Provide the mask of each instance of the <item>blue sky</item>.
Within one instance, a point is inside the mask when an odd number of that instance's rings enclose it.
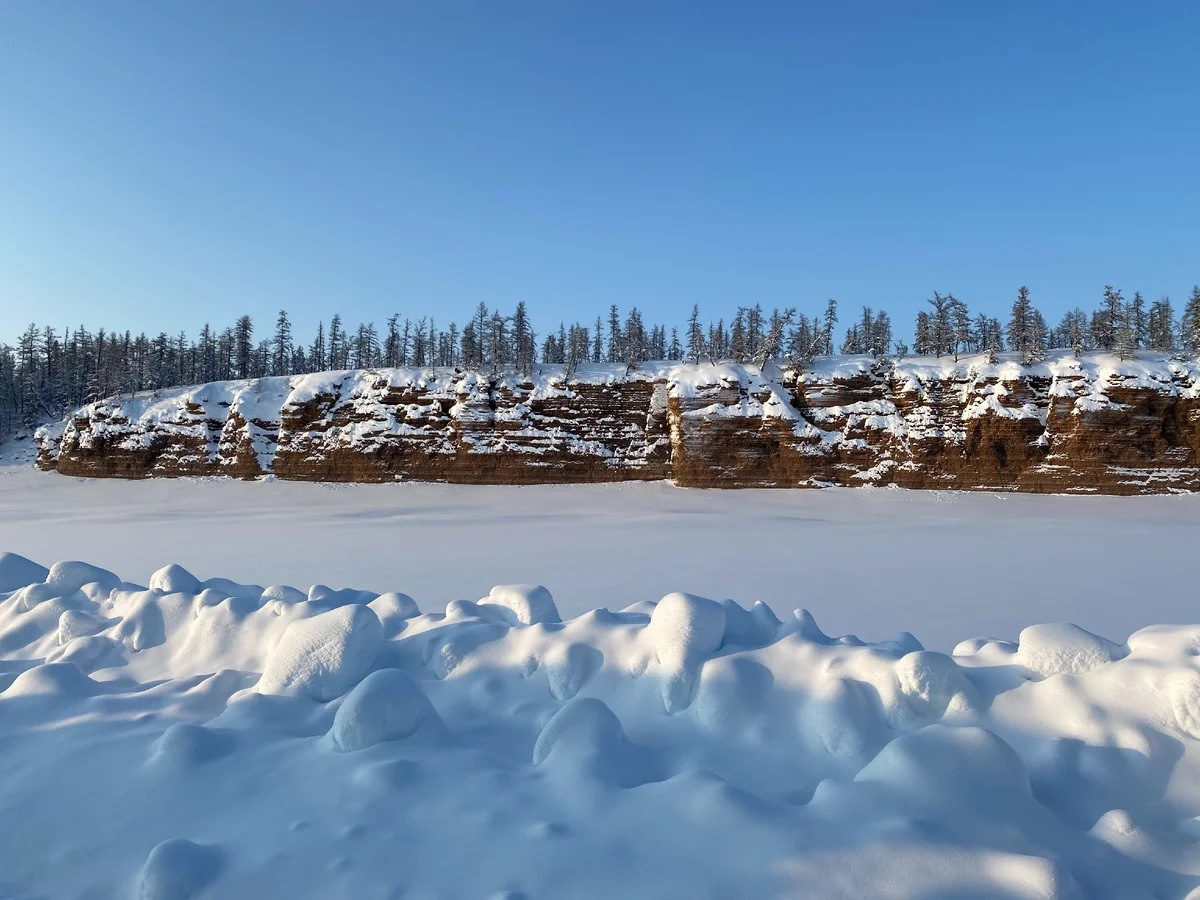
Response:
[[[27,322],[192,332],[249,311],[264,332],[278,307],[286,307],[302,333],[337,310],[348,323],[400,314],[462,321],[479,301],[508,309],[524,298],[542,331],[562,319],[590,320],[610,303],[640,306],[652,321],[683,321],[695,301],[712,317],[744,303],[817,310],[833,295],[847,320],[862,303],[888,309],[905,330],[924,298],[941,289],[1001,316],[1022,282],[1050,319],[1071,305],[1095,306],[1105,283],[1182,301],[1200,270],[1200,3],[718,2],[668,0],[413,2],[70,2],[0,3],[0,340],[12,340]]]

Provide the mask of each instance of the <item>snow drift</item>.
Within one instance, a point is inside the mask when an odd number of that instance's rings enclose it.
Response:
[[[969,639],[949,655],[925,650],[911,633],[876,643],[826,635],[802,609],[780,620],[769,608],[679,593],[617,611],[602,608],[564,622],[548,589],[534,585],[501,585],[477,602],[452,599],[441,613],[422,613],[406,594],[240,584],[164,566],[142,587],[82,561],[44,566],[0,553],[0,897],[731,897],[1192,897],[1200,887],[1200,626],[1156,626],[1116,643],[1070,625],[1032,625],[1015,641]]]

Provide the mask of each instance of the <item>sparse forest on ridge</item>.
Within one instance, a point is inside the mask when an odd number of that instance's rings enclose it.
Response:
[[[79,405],[110,395],[216,381],[377,367],[428,366],[530,373],[539,362],[566,365],[569,374],[583,362],[623,363],[631,369],[648,360],[763,362],[771,358],[802,370],[817,356],[847,354],[943,356],[974,352],[1019,351],[1024,362],[1037,362],[1048,349],[1109,350],[1125,357],[1139,349],[1200,354],[1200,286],[1194,287],[1179,318],[1169,297],[1148,303],[1139,292],[1127,299],[1121,291],[1106,285],[1100,306],[1090,313],[1078,308],[1066,312],[1055,327],[1049,327],[1025,287],[1019,289],[1006,322],[982,312],[974,313],[955,295],[935,292],[915,320],[912,347],[898,337],[888,312],[865,307],[835,341],[840,310],[832,298],[821,313],[810,316],[791,308],[766,311],[759,305],[739,307],[732,316],[706,319],[696,305],[682,327],[646,323],[637,307],[622,315],[617,304],[590,323],[562,323],[544,335],[536,332],[524,301],[510,315],[481,303],[468,323],[440,328],[432,318],[389,317],[382,329],[367,321],[350,330],[336,313],[308,339],[295,336],[288,313],[281,309],[267,338],[247,314],[219,332],[206,324],[195,339],[163,331],[152,338],[140,333],[29,325],[14,347],[0,343],[0,435],[62,417]]]

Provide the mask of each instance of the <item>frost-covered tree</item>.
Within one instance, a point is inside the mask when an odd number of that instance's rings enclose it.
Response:
[[[1148,320],[1145,301],[1140,292],[1135,292],[1133,298],[1129,303],[1126,312],[1126,316],[1134,343],[1134,349],[1145,348],[1148,342]]]
[[[739,309],[731,325],[729,340],[731,345],[729,355],[734,362],[743,363],[748,359],[748,344],[746,336],[745,317],[745,309]]]
[[[705,342],[704,333],[700,321],[700,314],[698,304],[694,304],[693,309],[688,321],[687,332],[687,355],[694,364],[698,364],[705,351]]]
[[[597,316],[593,327],[592,342],[592,350],[591,361],[594,363],[600,363],[604,361],[603,339],[603,324],[600,316]]]
[[[1200,356],[1200,285],[1193,287],[1191,294],[1183,312],[1181,327],[1181,342],[1183,347]]]
[[[277,316],[275,333],[272,342],[272,370],[274,375],[289,375],[292,355],[292,327],[286,310],[280,309]]]
[[[828,298],[823,316],[821,332],[822,341],[816,355],[831,355],[833,351],[833,338],[834,328],[838,321],[837,309],[838,305],[836,299]]]
[[[607,354],[609,363],[616,363],[622,360],[624,356],[623,336],[618,306],[612,303],[609,310],[608,323],[608,343]]]
[[[1175,315],[1173,307],[1169,298],[1164,296],[1151,305],[1147,319],[1147,345],[1149,349],[1161,352],[1170,352],[1176,350],[1176,336]]]
[[[954,352],[956,337],[955,321],[956,317],[956,299],[951,295],[943,295],[935,291],[932,298],[926,300],[933,308],[933,312],[928,314],[928,338],[933,354],[938,357]]]
[[[512,317],[511,341],[513,345],[515,365],[520,374],[528,375],[532,372],[535,360],[535,336],[530,323],[525,301],[519,301]]]
[[[401,365],[400,360],[400,345],[399,314],[393,314],[388,318],[382,353],[384,366],[391,368]]]
[[[1104,350],[1113,350],[1116,344],[1122,320],[1125,316],[1125,304],[1120,290],[1114,289],[1110,284],[1104,287],[1104,296],[1101,308],[1093,313],[1091,327],[1093,347]]]
[[[640,311],[634,306],[627,317],[624,332],[624,343],[626,370],[630,372],[640,367],[646,359],[646,334]]]
[[[795,308],[789,308],[781,313],[777,309],[772,313],[767,331],[761,340],[758,347],[755,362],[760,366],[764,365],[769,360],[776,360],[782,353],[784,348],[785,334],[790,323],[795,315]]]
[[[336,370],[349,368],[349,344],[347,336],[343,328],[340,314],[335,313],[330,320],[328,356],[329,360],[329,367]]]
[[[327,367],[328,357],[323,322],[319,321],[316,334],[310,348],[308,356],[314,371],[324,371]]]
[[[1047,338],[1047,327],[1043,316],[1032,304],[1028,287],[1021,286],[1012,307],[1007,330],[1008,348],[1020,352],[1022,363],[1027,365],[1043,359]]]
[[[236,369],[238,378],[247,378],[252,377],[253,332],[253,323],[250,315],[243,315],[237,321],[234,328]]]
[[[1076,308],[1065,313],[1051,334],[1050,342],[1053,347],[1072,348],[1077,355],[1091,348],[1089,323],[1088,316],[1082,309]]]
[[[934,346],[932,334],[932,323],[930,314],[926,310],[922,310],[917,313],[914,332],[914,350],[919,355],[925,355],[932,354]]]

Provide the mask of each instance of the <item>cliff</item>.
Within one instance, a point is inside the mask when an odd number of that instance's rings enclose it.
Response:
[[[511,484],[671,479],[686,487],[740,487],[896,484],[904,487],[1128,494],[1200,489],[1200,364],[1147,353],[1124,362],[1109,354],[1055,355],[1046,362],[1024,367],[1007,354],[994,364],[982,356],[881,361],[859,356],[824,358],[802,373],[737,365],[651,363],[628,375],[623,366],[587,365],[566,380],[561,367],[545,366],[535,377],[428,369],[361,370],[219,383],[111,398],[87,405],[64,422],[39,431],[39,466],[70,475],[108,477],[226,475],[248,479],[270,473],[282,479],[372,482],[411,480]]]

